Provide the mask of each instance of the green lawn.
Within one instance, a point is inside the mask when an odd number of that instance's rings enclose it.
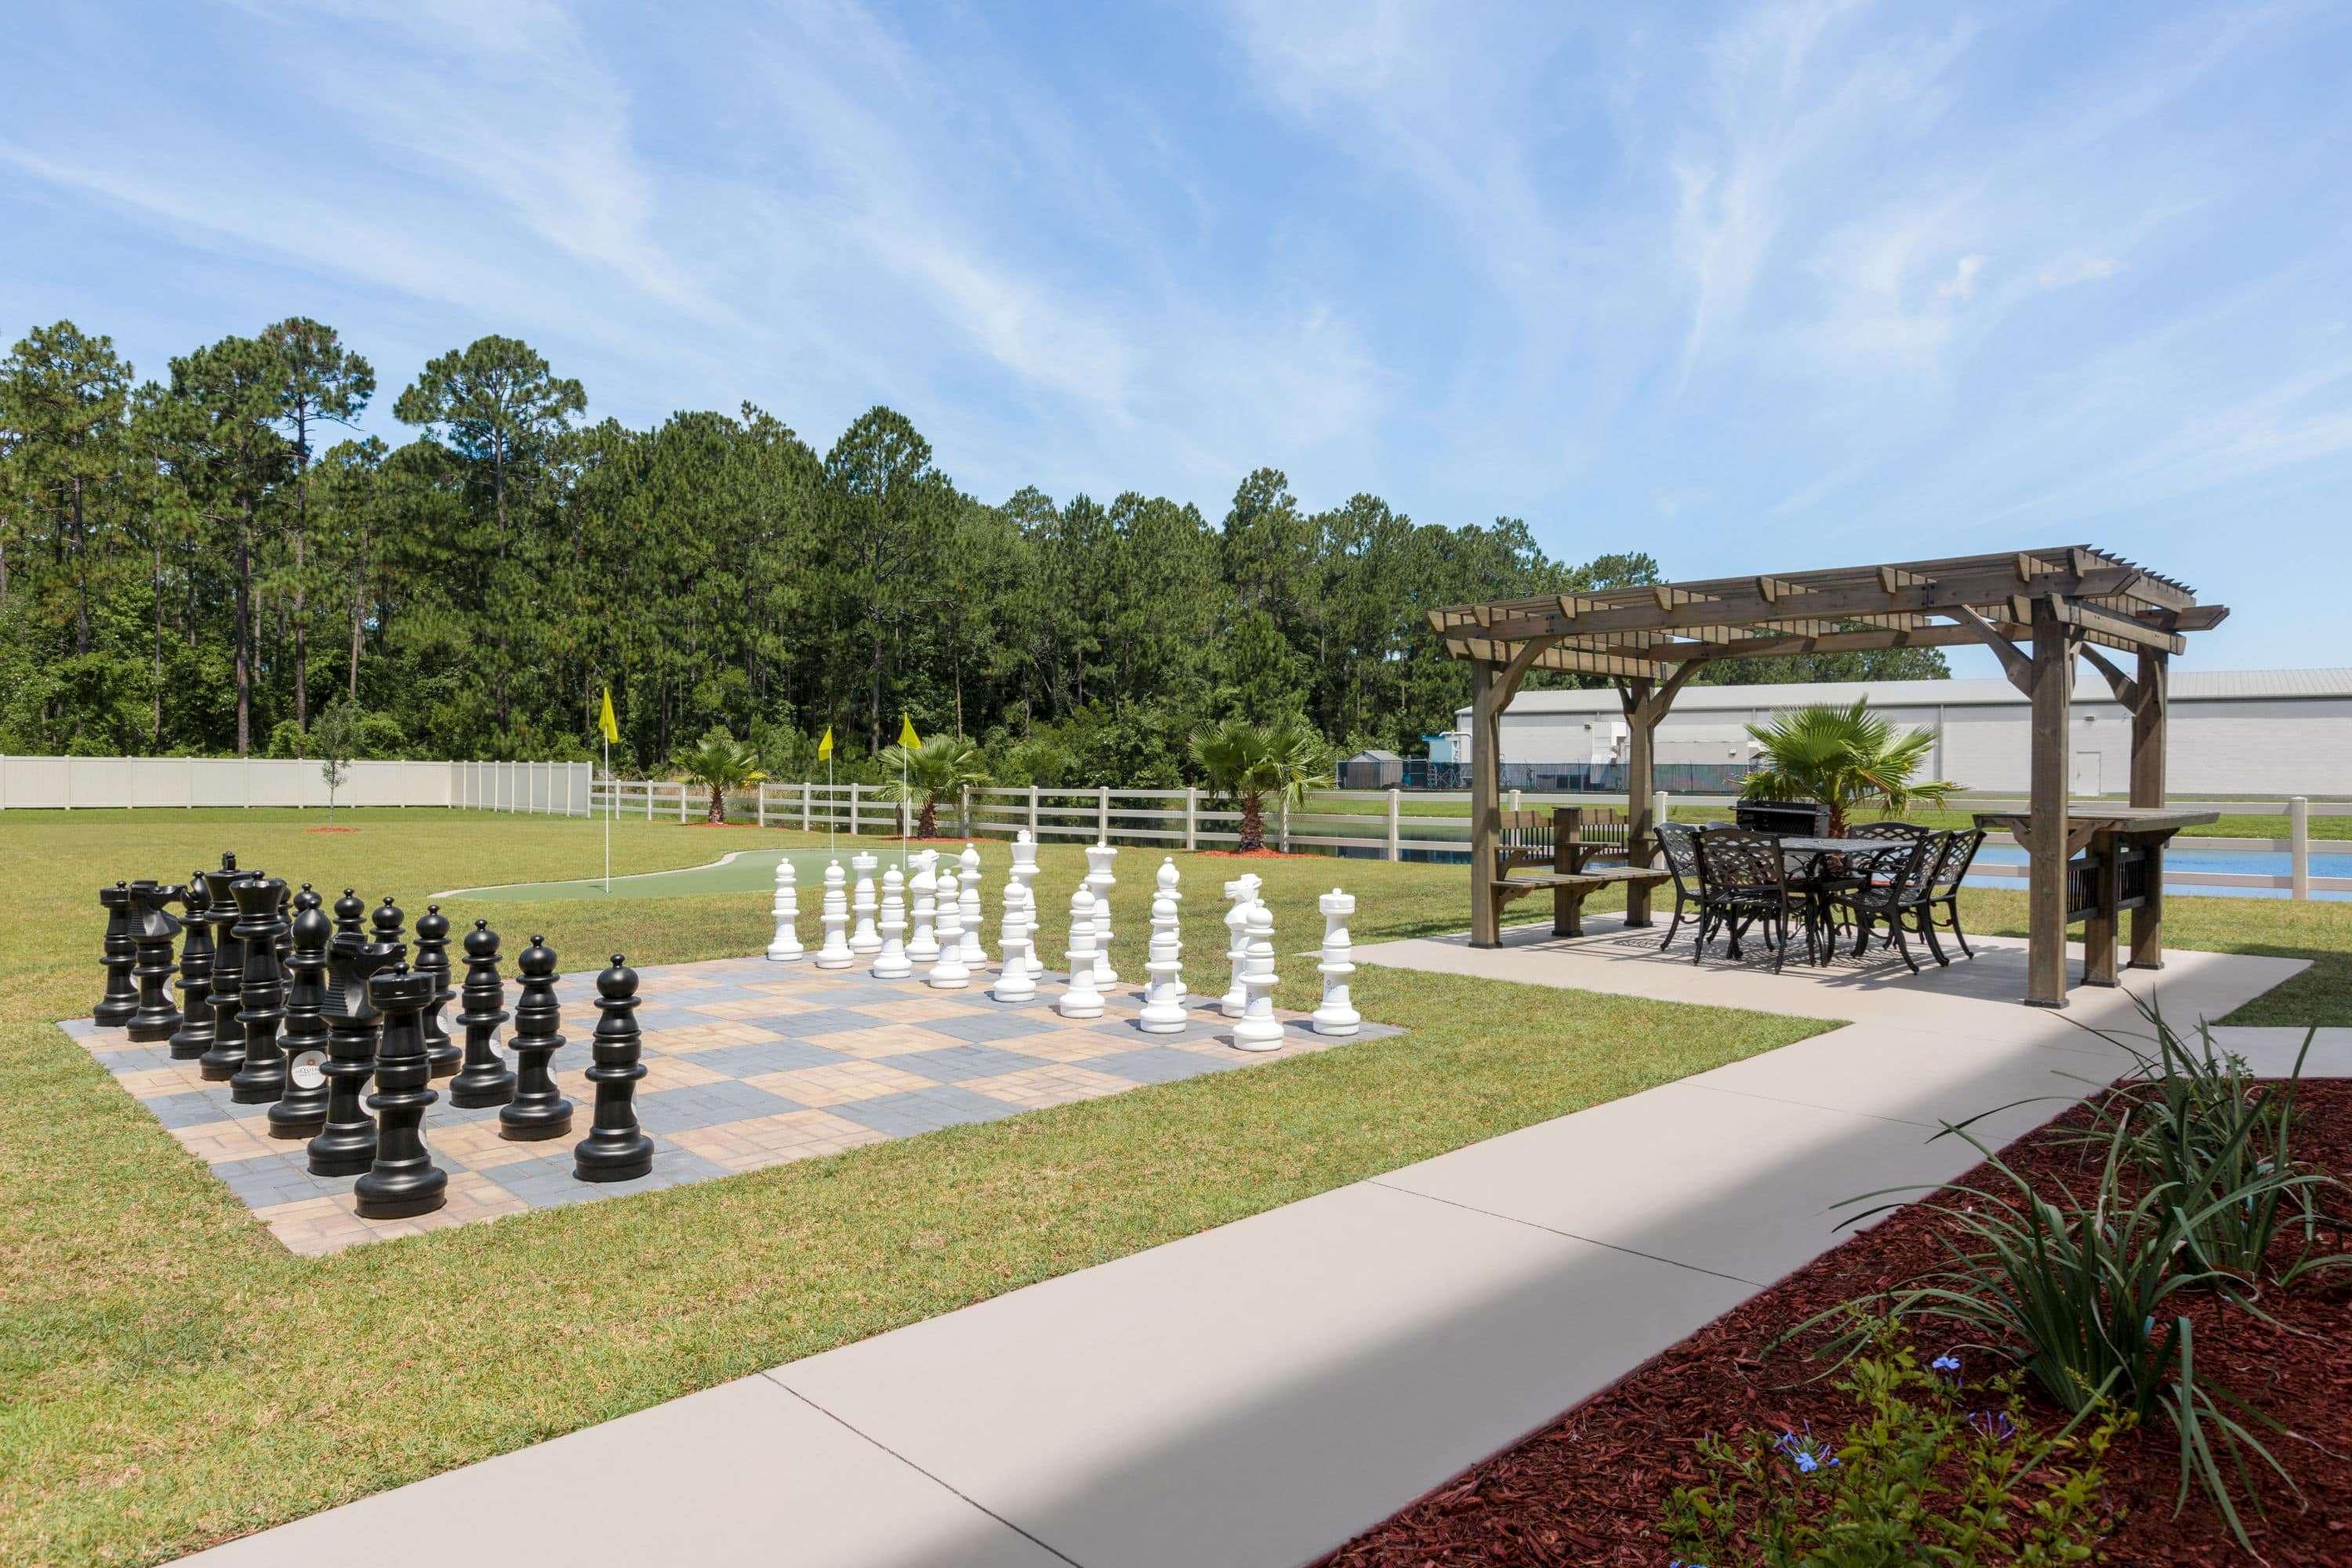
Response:
[[[1357,976],[1360,1007],[1410,1034],[694,1186],[368,1246],[318,1261],[290,1257],[51,1020],[84,1013],[99,990],[97,886],[132,874],[177,877],[234,847],[243,862],[328,889],[395,894],[415,917],[432,889],[591,875],[601,868],[601,823],[418,811],[352,814],[352,833],[320,834],[316,813],[157,812],[0,816],[0,849],[16,873],[0,987],[0,1563],[150,1563],[1291,1201],[1465,1143],[1778,1047],[1823,1026],[1801,1020],[1370,969]],[[686,898],[446,905],[454,919],[485,913],[516,940],[541,931],[576,969],[616,949],[645,963],[757,952],[768,938],[764,892]],[[1460,868],[1319,860],[1259,862],[1282,932],[1284,1005],[1313,1005],[1314,896],[1339,880],[1358,893],[1362,940],[1454,929],[1464,919]],[[700,864],[732,847],[808,846],[799,834],[622,822],[613,836],[616,872]],[[1223,989],[1220,883],[1233,860],[1180,856],[1189,889],[1189,978],[1198,990]],[[1047,963],[1083,860],[1075,846],[1042,850]],[[1152,852],[1123,855],[1116,923],[1129,952],[1146,925]],[[1007,851],[983,846],[993,888]]]

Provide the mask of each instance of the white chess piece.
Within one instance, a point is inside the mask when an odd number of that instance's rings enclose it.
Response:
[[[1157,874],[1155,896],[1151,907],[1151,933],[1146,967],[1150,977],[1139,1021],[1143,1032],[1163,1034],[1182,1032],[1187,1021],[1181,948],[1179,873],[1171,857],[1165,858]]]
[[[903,942],[907,923],[902,877],[899,868],[892,865],[884,873],[878,927],[883,943],[869,973],[876,979],[898,979],[909,977],[913,971]]]
[[[775,926],[773,938],[765,953],[769,960],[780,962],[796,960],[803,956],[805,950],[796,935],[797,912],[795,871],[792,858],[787,855],[780,858],[776,871],[772,912]]]
[[[1022,903],[1027,940],[1025,961],[1032,982],[1043,978],[1044,967],[1035,947],[1039,924],[1034,884],[1039,869],[1036,859],[1037,847],[1034,837],[1026,828],[1018,831],[1012,847],[1013,862],[1010,873],[1011,883],[1017,884],[1024,894]]]
[[[845,890],[845,878],[839,860],[830,861],[824,874],[821,914],[823,942],[814,961],[817,967],[826,969],[848,968],[855,963],[855,955],[845,940],[849,916]]]
[[[915,869],[908,884],[911,906],[912,932],[906,944],[909,961],[927,965],[940,955],[935,932],[937,878],[937,851],[926,849],[908,857]]]
[[[1350,1037],[1359,1031],[1361,1016],[1353,1008],[1349,993],[1349,978],[1356,969],[1352,962],[1352,941],[1349,923],[1356,907],[1356,899],[1337,888],[1318,900],[1318,909],[1325,918],[1326,927],[1318,969],[1322,980],[1322,1001],[1312,1016],[1312,1026],[1317,1035]]]
[[[1064,996],[1056,1003],[1056,1011],[1064,1017],[1088,1018],[1102,1016],[1106,1003],[1096,984],[1095,899],[1083,881],[1072,896],[1068,958],[1071,977]]]
[[[1273,919],[1270,908],[1259,901],[1249,905],[1246,919],[1247,947],[1244,974],[1247,997],[1244,1013],[1234,1027],[1232,1043],[1240,1050],[1268,1051],[1281,1047],[1285,1037],[1283,1026],[1275,1014],[1272,998],[1277,982],[1273,938]]]
[[[970,985],[971,972],[961,956],[961,924],[956,872],[950,869],[940,873],[938,879],[938,952],[928,976],[928,984],[936,989],[964,989]]]
[[[879,952],[884,942],[875,923],[877,908],[875,872],[879,863],[877,858],[870,852],[860,851],[853,854],[850,864],[855,879],[851,908],[856,918],[855,929],[847,941],[850,951],[858,955],[871,955]]]
[[[967,841],[960,856],[960,910],[962,931],[961,956],[968,966],[985,967],[987,956],[982,935],[983,915],[982,895],[982,857],[974,845]]]
[[[1014,881],[1006,887],[1001,931],[1003,963],[991,994],[999,1002],[1010,1003],[1032,1000],[1038,993],[1029,962],[1030,942],[1028,912],[1024,906],[1028,889]]]
[[[1224,921],[1228,934],[1227,954],[1231,969],[1230,986],[1220,1001],[1220,1010],[1227,1018],[1240,1018],[1246,1010],[1246,995],[1244,974],[1248,942],[1247,929],[1248,910],[1256,902],[1262,879],[1254,874],[1247,874],[1223,884],[1223,890],[1230,904]]]
[[[1116,883],[1110,865],[1119,850],[1103,841],[1084,850],[1089,868],[1084,882],[1095,897],[1095,979],[1097,989],[1107,989],[1118,984],[1109,952],[1112,939],[1110,893]]]

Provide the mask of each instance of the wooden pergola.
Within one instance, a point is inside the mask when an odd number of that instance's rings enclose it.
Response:
[[[2161,966],[2160,858],[2164,823],[2168,660],[2186,647],[2184,634],[2219,625],[2227,607],[2200,605],[2189,587],[2095,547],[2073,546],[1776,574],[1753,575],[1510,600],[1431,610],[1427,619],[1452,656],[1472,663],[1473,944],[1493,946],[1500,938],[1491,885],[1497,873],[1500,716],[1531,670],[1549,669],[1605,678],[1616,687],[1630,730],[1628,802],[1637,865],[1654,850],[1654,731],[1685,683],[1709,660],[1983,643],[2032,704],[2030,811],[2000,822],[2030,851],[2030,1003],[2064,1005],[2069,858],[2104,834],[2111,881],[2117,833],[2145,840],[2147,891],[2132,910],[2132,966]],[[2067,808],[2069,705],[2077,655],[2103,676],[2133,720],[2130,808]],[[2105,914],[2106,962],[2096,950],[2103,931],[2095,912],[2087,934],[2090,981],[2113,984],[2114,903]],[[1627,924],[1649,924],[1648,889],[1628,889]]]

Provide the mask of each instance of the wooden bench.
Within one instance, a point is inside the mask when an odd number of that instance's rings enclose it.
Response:
[[[1507,903],[1546,888],[1553,894],[1554,935],[1566,937],[1581,936],[1581,905],[1591,893],[1611,887],[1654,887],[1672,879],[1669,871],[1633,864],[1630,825],[1623,812],[1600,807],[1560,807],[1549,811],[1502,812],[1493,896],[1497,930]]]

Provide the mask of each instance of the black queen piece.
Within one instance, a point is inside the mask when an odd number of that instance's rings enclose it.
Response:
[[[278,1100],[286,1089],[286,1062],[277,1037],[286,1016],[286,986],[278,947],[284,921],[279,914],[286,887],[281,879],[257,876],[238,881],[232,891],[240,915],[233,930],[245,952],[245,964],[239,995],[239,1015],[246,1043],[244,1061],[230,1079],[234,1103],[268,1104]]]

